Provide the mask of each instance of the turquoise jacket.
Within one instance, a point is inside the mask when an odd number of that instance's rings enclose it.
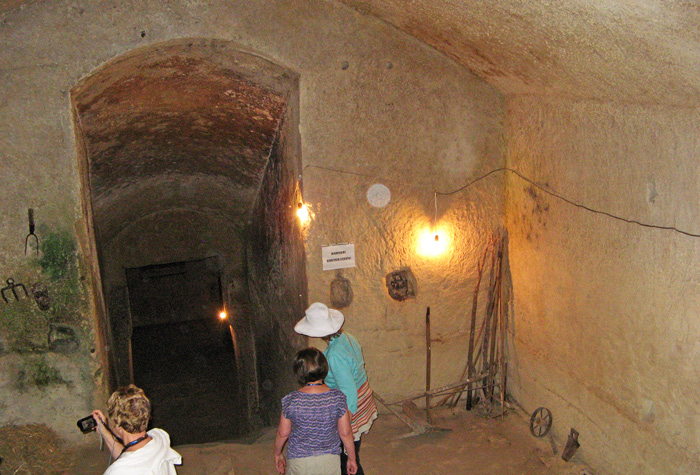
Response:
[[[332,339],[324,353],[329,365],[329,372],[324,382],[331,388],[336,388],[345,394],[349,411],[354,414],[358,408],[358,390],[367,380],[362,350],[356,338],[344,331],[340,336]]]

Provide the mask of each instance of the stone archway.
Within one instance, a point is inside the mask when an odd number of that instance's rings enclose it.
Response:
[[[125,269],[215,258],[221,278],[222,299],[230,314],[230,327],[240,382],[236,397],[244,409],[239,420],[246,430],[255,425],[255,416],[276,410],[275,400],[289,387],[281,369],[300,342],[291,331],[290,320],[303,312],[306,296],[303,239],[292,211],[299,199],[298,77],[292,72],[228,42],[200,39],[184,39],[134,50],[110,61],[81,81],[71,92],[79,152],[84,206],[91,246],[84,251],[92,265],[100,352],[112,388],[134,381],[132,358],[133,324]],[[277,236],[261,247],[257,241],[263,236]],[[268,337],[282,328],[282,334],[272,344]],[[272,394],[268,402],[259,395],[265,380],[265,394]],[[290,302],[274,296],[302,295]],[[268,356],[281,360],[271,363]],[[275,272],[259,273],[264,268]],[[284,281],[273,276],[292,278]]]

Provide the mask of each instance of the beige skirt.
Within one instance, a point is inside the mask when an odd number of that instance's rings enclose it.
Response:
[[[340,455],[327,454],[317,456],[297,458],[293,459],[287,459],[287,466],[286,475],[341,475],[340,462]]]

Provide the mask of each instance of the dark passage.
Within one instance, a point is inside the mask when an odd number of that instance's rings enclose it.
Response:
[[[135,384],[145,390],[153,405],[153,426],[162,428],[170,434],[173,445],[209,442],[234,438],[240,435],[243,428],[236,423],[236,415],[242,410],[238,407],[236,370],[232,341],[227,327],[213,320],[196,320],[186,322],[147,326],[135,329],[132,337]]]
[[[239,422],[242,409],[239,401],[234,349],[228,323],[217,318],[222,304],[217,266],[211,261],[203,260],[127,270],[127,276],[134,327],[132,335],[132,355],[134,383],[145,390],[153,405],[153,427],[160,427],[170,434],[173,445],[199,443],[232,439],[244,434],[246,428]]]

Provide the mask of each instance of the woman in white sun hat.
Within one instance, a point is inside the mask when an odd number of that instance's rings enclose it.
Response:
[[[344,316],[340,311],[328,308],[325,304],[316,302],[312,304],[305,312],[305,316],[295,325],[295,331],[303,335],[321,338],[329,344],[324,353],[329,365],[329,372],[325,379],[326,386],[340,390],[345,394],[349,410],[351,414],[351,425],[354,436],[357,466],[357,475],[364,475],[359,456],[361,436],[369,431],[373,422],[377,417],[377,410],[365,369],[361,346],[355,337],[341,330],[344,320]],[[348,459],[342,453],[341,458],[341,475],[347,475],[346,465]]]

